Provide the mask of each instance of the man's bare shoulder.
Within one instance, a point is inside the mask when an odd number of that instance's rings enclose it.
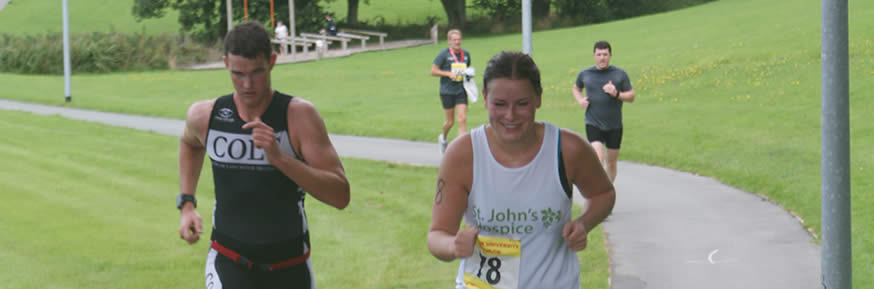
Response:
[[[196,102],[190,106],[186,114],[186,118],[185,129],[182,138],[193,144],[194,139],[198,139],[198,142],[203,143],[209,123],[209,117],[217,99],[210,99]]]
[[[289,119],[298,120],[317,120],[321,118],[321,117],[314,104],[307,100],[299,97],[293,97],[289,103],[288,108],[288,113]]]
[[[204,100],[198,101],[192,104],[189,108],[186,115],[186,120],[190,121],[195,120],[202,120],[208,118],[214,106],[216,99],[210,99],[208,100]]]

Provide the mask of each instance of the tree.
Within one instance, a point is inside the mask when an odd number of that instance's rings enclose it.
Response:
[[[138,21],[150,18],[162,17],[167,9],[173,9],[179,12],[178,20],[182,27],[182,32],[191,33],[197,39],[203,41],[212,41],[223,38],[227,31],[226,0],[134,0],[134,5],[132,9],[132,13]],[[331,0],[294,0],[295,10],[295,25],[299,31],[317,31],[324,26],[324,12],[319,4],[322,1],[333,1]],[[249,19],[270,25],[270,0],[248,0]],[[276,15],[276,19],[288,19],[288,1],[274,0]],[[241,21],[244,17],[244,10],[241,4],[239,7],[232,7],[234,21]],[[243,1],[233,1],[233,3],[240,3]]]
[[[441,0],[441,2],[447,15],[449,22],[449,29],[463,29],[466,19],[466,0]]]
[[[534,19],[540,19],[548,17],[550,12],[551,0],[532,0],[532,13]]]
[[[359,0],[347,0],[348,5],[347,6],[347,15],[346,22],[349,24],[354,25],[358,24],[358,14]],[[366,5],[367,4],[368,0],[365,0]]]
[[[473,0],[473,6],[477,7],[483,10],[496,22],[502,22],[507,19],[515,17],[518,19],[521,15],[521,7],[522,3],[521,0]]]
[[[559,16],[570,19],[575,23],[598,23],[610,20],[611,18],[610,11],[606,0],[553,0]]]

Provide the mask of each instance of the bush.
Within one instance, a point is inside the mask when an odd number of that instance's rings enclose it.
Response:
[[[94,33],[72,35],[70,41],[71,70],[77,73],[101,73],[127,71],[136,71],[175,68],[177,66],[204,62],[213,54],[210,47],[181,37],[164,35],[154,36],[143,33],[127,34],[112,32],[96,32]],[[0,71],[5,72],[29,74],[63,74],[63,41],[61,32],[34,36],[15,36],[7,34],[0,35]]]

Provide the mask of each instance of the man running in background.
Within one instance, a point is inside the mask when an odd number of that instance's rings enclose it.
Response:
[[[617,162],[623,135],[622,108],[623,102],[634,102],[635,94],[627,74],[623,69],[609,64],[612,56],[612,49],[608,41],[600,41],[595,43],[593,50],[595,65],[581,71],[576,79],[573,89],[574,98],[585,111],[586,135],[595,150],[611,181],[615,180],[617,173]],[[603,150],[606,145],[606,158]],[[585,95],[582,93],[585,88]]]
[[[469,52],[461,48],[462,38],[461,30],[453,29],[448,31],[447,36],[448,48],[442,50],[433,61],[430,73],[431,75],[440,77],[440,95],[445,117],[441,133],[438,137],[438,142],[442,153],[446,150],[448,143],[448,135],[449,131],[454,124],[453,117],[458,123],[458,136],[467,133],[466,121],[467,117],[467,109],[468,101],[463,84],[463,78],[462,71],[471,65],[471,60]]]

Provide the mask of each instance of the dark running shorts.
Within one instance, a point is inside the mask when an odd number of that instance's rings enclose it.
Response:
[[[314,283],[314,277],[310,261],[288,268],[275,271],[266,271],[255,268],[249,269],[220,254],[215,249],[210,249],[207,259],[205,279],[207,289],[277,288],[304,289],[310,289],[315,288]]]
[[[586,130],[587,138],[590,143],[595,142],[600,142],[604,144],[609,149],[619,149],[622,141],[623,129],[621,128],[610,130],[602,130],[596,126],[590,125],[586,125]]]
[[[444,109],[450,109],[455,107],[455,105],[460,104],[468,104],[468,102],[467,97],[465,93],[461,93],[460,95],[446,95],[442,94],[440,95],[442,103]]]

